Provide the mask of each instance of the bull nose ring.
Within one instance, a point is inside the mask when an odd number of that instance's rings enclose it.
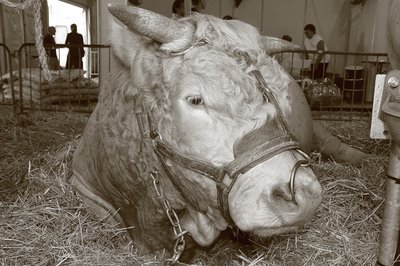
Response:
[[[297,161],[293,168],[291,172],[289,184],[289,187],[291,195],[292,200],[296,205],[297,203],[295,197],[295,176],[297,171],[300,166],[305,167],[307,167],[311,165],[311,161],[309,156],[304,152],[302,150],[296,149],[306,160],[301,160]]]
[[[304,161],[308,161],[306,163],[301,165],[302,166],[307,167],[311,165],[311,160],[309,156],[303,151],[299,149],[296,149],[296,151],[302,155],[305,159]]]

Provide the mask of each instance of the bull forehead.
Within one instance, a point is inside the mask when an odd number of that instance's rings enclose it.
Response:
[[[173,121],[170,127],[175,128],[171,137],[180,151],[195,158],[205,159],[216,164],[226,163],[233,159],[233,143],[248,132],[263,125],[267,119],[274,117],[276,113],[275,107],[269,102],[264,101],[263,96],[257,87],[258,83],[254,77],[245,71],[249,67],[243,58],[229,56],[224,52],[213,50],[208,46],[193,49],[180,58],[172,58],[164,61],[164,69],[168,66],[172,66],[175,71],[168,71],[169,77],[169,97],[171,116]],[[200,97],[204,102],[204,106],[191,107],[183,103],[189,97]],[[190,145],[191,149],[186,150]],[[199,154],[191,154],[194,152]]]
[[[246,72],[249,66],[245,62],[243,58],[231,56],[224,52],[213,50],[210,46],[206,45],[192,50],[184,55],[180,66],[175,72],[171,73],[169,78],[171,87],[174,92],[170,92],[173,98],[178,98],[181,96],[198,96],[202,97],[208,107],[221,108],[225,108],[229,107],[236,112],[242,108],[251,110],[247,110],[247,115],[252,110],[253,111],[264,104],[262,95],[257,88],[258,84],[255,78]],[[170,61],[165,63],[169,65]]]

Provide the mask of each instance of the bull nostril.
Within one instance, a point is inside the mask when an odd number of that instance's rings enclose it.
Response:
[[[292,198],[292,194],[290,190],[290,188],[288,184],[282,184],[280,185],[275,187],[272,192],[271,194],[272,196],[272,200],[275,201],[279,202],[282,201],[293,202],[294,204],[294,199]]]
[[[271,205],[270,206],[278,213],[283,214],[281,213],[292,214],[297,213],[300,207],[292,196],[289,185],[288,183],[281,183],[283,184],[276,185],[271,192],[269,199]]]

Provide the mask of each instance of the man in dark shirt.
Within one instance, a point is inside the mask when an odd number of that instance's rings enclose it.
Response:
[[[192,7],[191,11],[194,12],[200,13],[204,8],[205,10],[206,4],[206,0],[192,0]]]
[[[71,47],[69,48],[69,52],[67,57],[67,61],[66,65],[67,69],[77,69],[75,68],[83,69],[82,57],[86,54],[85,53],[83,47],[83,46],[81,47]],[[67,36],[65,43],[66,45],[83,45],[83,37],[81,34],[77,33],[77,28],[76,24],[71,24],[71,31]]]
[[[59,69],[59,63],[56,50],[55,47],[55,40],[53,36],[55,35],[56,31],[55,27],[51,26],[48,29],[48,33],[44,36],[43,40],[43,44],[45,48],[47,54],[49,58],[48,57],[49,65],[50,69]]]

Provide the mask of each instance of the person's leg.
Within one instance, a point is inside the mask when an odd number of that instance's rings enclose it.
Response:
[[[322,76],[322,69],[321,65],[323,64],[313,64],[311,67],[312,73],[310,74],[312,74],[311,78],[315,80],[318,79],[320,79]]]
[[[313,74],[313,78],[316,79],[321,79],[325,77],[326,75],[326,71],[328,64],[329,63],[319,63],[317,66],[313,65],[315,66]]]
[[[327,72],[328,64],[330,63],[322,63],[324,64],[320,64],[322,69],[321,78],[323,78],[327,77]]]

